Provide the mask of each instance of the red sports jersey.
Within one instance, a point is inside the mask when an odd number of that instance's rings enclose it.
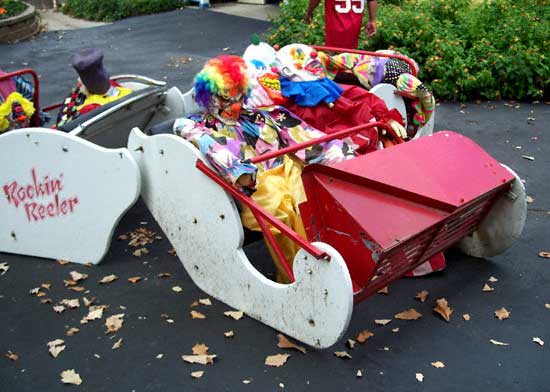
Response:
[[[338,47],[352,49],[357,49],[359,38],[365,6],[365,0],[325,0],[325,45],[331,47]]]

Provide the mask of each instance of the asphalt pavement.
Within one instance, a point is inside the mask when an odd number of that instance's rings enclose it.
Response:
[[[437,107],[435,130],[450,129],[469,136],[500,161],[512,167],[523,178],[530,198],[524,235],[505,253],[489,259],[475,259],[453,251],[447,252],[448,269],[422,278],[402,279],[390,285],[388,294],[378,294],[356,305],[346,337],[329,350],[308,349],[307,354],[277,348],[277,331],[247,317],[237,321],[222,315],[229,307],[211,297],[212,305],[191,306],[195,301],[209,297],[193,284],[178,258],[169,253],[171,246],[141,200],[131,209],[117,226],[110,250],[101,265],[89,267],[17,255],[0,253],[0,263],[7,263],[10,269],[0,277],[0,391],[280,391],[550,391],[550,259],[539,257],[541,251],[550,251],[550,106],[543,103],[513,103],[500,101],[461,104],[444,102]],[[207,11],[186,9],[163,14],[139,17],[89,29],[44,33],[32,40],[14,45],[0,45],[0,68],[9,71],[28,66],[40,73],[42,103],[48,105],[60,101],[73,86],[76,75],[69,65],[70,55],[79,48],[93,46],[104,49],[106,69],[112,74],[133,73],[161,79],[186,91],[206,59],[221,53],[242,53],[253,33],[261,33],[269,27],[268,22]],[[59,314],[51,309],[58,300],[85,297],[107,305],[104,318],[82,325],[80,321],[87,313],[82,306]],[[140,257],[132,256],[133,248],[117,236],[144,226],[161,237],[148,247],[150,253]],[[185,363],[180,355],[191,354],[195,343],[205,343],[216,356],[213,364],[203,365]],[[394,314],[413,307],[424,316],[417,321],[394,320],[386,326],[375,325],[374,319],[392,319]],[[445,297],[454,311],[448,323],[432,312],[435,299]],[[87,292],[71,292],[64,284],[73,270],[90,276],[80,284]],[[106,335],[105,316],[125,313],[122,329]],[[73,368],[84,380],[80,386],[62,385],[59,373]],[[375,334],[364,343],[348,349],[344,343],[366,328]],[[269,262],[257,242],[248,251],[261,268],[269,270]],[[279,353],[292,355],[282,367],[265,366],[265,357]],[[59,338],[65,340],[66,348],[54,359],[48,351],[47,343]],[[43,298],[29,293],[30,289],[51,283]],[[504,306],[510,313],[509,319],[499,320],[493,313]],[[113,274],[120,278],[110,284],[97,284],[102,277]],[[413,298],[422,290],[430,291],[425,304]],[[189,312],[194,309],[206,315],[207,319],[191,319]],[[499,280],[489,283],[495,291],[481,291],[491,276]],[[337,358],[333,352],[346,350],[352,358]],[[191,378],[191,372],[203,370],[202,378]],[[67,337],[70,327],[80,328],[79,332]],[[141,280],[133,285],[127,278],[139,276]],[[431,365],[439,360],[446,366],[439,369]],[[235,331],[231,339],[223,335],[229,330]],[[111,348],[122,337],[120,349]],[[11,352],[17,355],[15,361],[6,357]],[[54,303],[40,303],[50,297]],[[508,345],[492,344],[491,339]],[[532,340],[538,337],[543,345]]]

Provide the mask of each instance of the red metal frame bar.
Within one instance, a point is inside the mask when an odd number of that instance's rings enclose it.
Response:
[[[196,163],[197,168],[221,187],[232,196],[240,202],[249,207],[257,219],[268,241],[273,248],[278,257],[282,257],[281,262],[283,268],[286,272],[290,280],[293,281],[293,276],[292,271],[287,261],[269,229],[265,224],[265,220],[313,256],[318,259],[330,260],[330,256],[326,253],[319,250],[287,226],[278,220],[250,198],[244,195],[234,188],[223,179],[212,169],[208,167],[205,163],[198,159]]]
[[[266,161],[274,158],[301,150],[311,146],[326,142],[335,139],[340,139],[370,128],[376,127],[380,127],[384,129],[393,136],[394,139],[399,143],[403,143],[404,141],[396,135],[392,128],[388,124],[381,122],[372,122],[360,125],[343,130],[301,143],[264,154],[254,157],[250,161],[255,164]]]
[[[34,90],[33,99],[33,103],[35,108],[35,112],[31,120],[31,124],[36,127],[40,126],[39,125],[39,115],[38,113],[40,109],[39,96],[39,81],[38,76],[35,71],[29,68],[25,68],[17,71],[11,72],[5,74],[0,76],[0,80],[10,79],[10,78],[27,74],[31,75],[33,79]]]
[[[393,58],[398,59],[405,62],[410,66],[412,75],[417,77],[416,64],[411,59],[405,56],[401,55],[385,53],[381,53],[361,50],[332,47],[329,47],[313,45],[311,46],[316,50],[321,51],[325,51],[341,53],[352,53],[368,55],[376,57],[380,57]]]

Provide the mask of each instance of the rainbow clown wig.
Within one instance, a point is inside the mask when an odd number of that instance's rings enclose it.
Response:
[[[220,98],[225,101],[229,102],[235,100],[248,97],[251,90],[247,73],[247,68],[244,60],[240,57],[232,55],[221,55],[207,61],[204,67],[197,75],[194,82],[195,100],[198,104],[208,109],[211,107],[211,102],[213,97]]]

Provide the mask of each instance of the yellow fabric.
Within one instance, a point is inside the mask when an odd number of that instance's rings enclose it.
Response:
[[[252,199],[283,223],[290,227],[302,237],[306,239],[305,230],[299,212],[298,204],[306,200],[306,196],[301,179],[302,164],[285,155],[283,164],[266,171],[259,171],[257,178],[257,190],[252,194]],[[300,247],[275,228],[270,227],[287,260],[291,263]],[[261,230],[251,210],[244,205],[241,217],[244,226],[251,230],[257,231]],[[284,283],[288,282],[282,269],[280,263],[273,250],[267,245],[278,270],[277,281]]]
[[[117,100],[131,93],[133,91],[127,88],[121,87],[114,87],[118,92],[118,94],[114,96],[107,95],[93,94],[89,95],[86,99],[83,104],[77,107],[77,111],[84,107],[91,104],[104,105]]]
[[[34,114],[35,110],[34,106],[32,102],[25,98],[19,93],[13,91],[0,106],[0,134],[8,129],[10,124],[8,120],[12,110],[12,106],[14,101],[18,102],[22,107],[25,114],[29,119]]]

